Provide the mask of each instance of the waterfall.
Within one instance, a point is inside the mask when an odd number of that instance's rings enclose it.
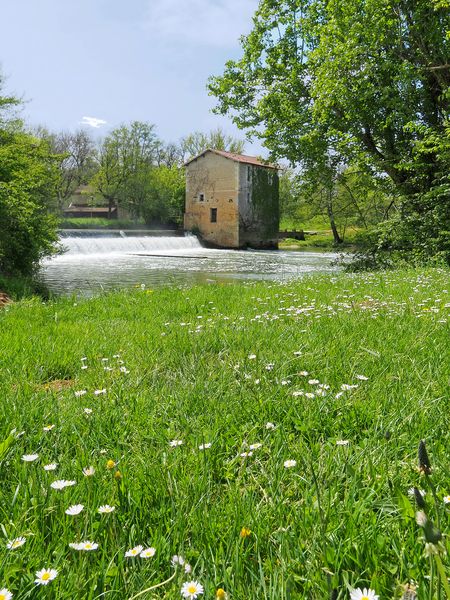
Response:
[[[60,245],[65,251],[63,256],[72,257],[79,255],[108,254],[145,254],[186,251],[203,249],[197,237],[192,235],[184,236],[173,236],[167,235],[159,236],[130,233],[122,231],[60,231]]]

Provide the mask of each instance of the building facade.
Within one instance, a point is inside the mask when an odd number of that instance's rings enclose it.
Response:
[[[279,209],[278,170],[274,165],[264,164],[256,158],[222,151],[208,149],[186,163],[186,198],[184,222],[185,230],[198,234],[207,243],[214,246],[228,248],[242,248],[248,246],[256,248],[276,248],[278,243]]]

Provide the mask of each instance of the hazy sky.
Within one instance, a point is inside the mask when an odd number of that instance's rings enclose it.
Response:
[[[158,135],[165,141],[174,141],[194,130],[206,131],[221,125],[231,134],[238,133],[230,122],[209,112],[215,101],[207,95],[206,82],[210,75],[222,73],[225,61],[240,56],[239,36],[249,31],[258,0],[0,0],[0,66],[7,79],[5,89],[27,100],[24,116],[31,124],[44,124],[51,130],[76,129],[82,121],[94,132],[101,134],[124,121],[141,120],[156,123]],[[260,146],[247,144],[247,152],[260,152]]]

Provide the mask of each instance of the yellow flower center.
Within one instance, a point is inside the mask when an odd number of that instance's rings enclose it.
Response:
[[[21,542],[17,540],[12,542],[12,548],[16,548],[16,547],[20,546]],[[0,599],[1,600],[1,597]]]
[[[197,590],[197,589],[195,585],[192,585],[188,586],[188,591],[190,594],[194,594]]]
[[[0,600],[6,600],[6,595],[2,594],[0,594]]]
[[[226,596],[226,592],[221,588],[219,588],[216,592],[216,599],[219,600],[225,600]]]
[[[90,544],[86,544],[85,547],[87,549],[91,549],[92,547],[92,545]]]
[[[360,599],[363,600],[370,600],[368,596],[364,596]]]
[[[42,578],[42,580],[46,581],[50,579],[50,574],[51,573],[47,572],[43,574],[41,578]]]

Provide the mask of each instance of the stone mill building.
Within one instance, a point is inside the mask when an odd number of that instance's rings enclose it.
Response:
[[[185,230],[197,234],[208,245],[226,248],[242,248],[248,246],[255,248],[276,248],[278,244],[279,216],[279,196],[277,167],[261,162],[258,158],[209,149],[186,162],[186,199],[184,223]]]

